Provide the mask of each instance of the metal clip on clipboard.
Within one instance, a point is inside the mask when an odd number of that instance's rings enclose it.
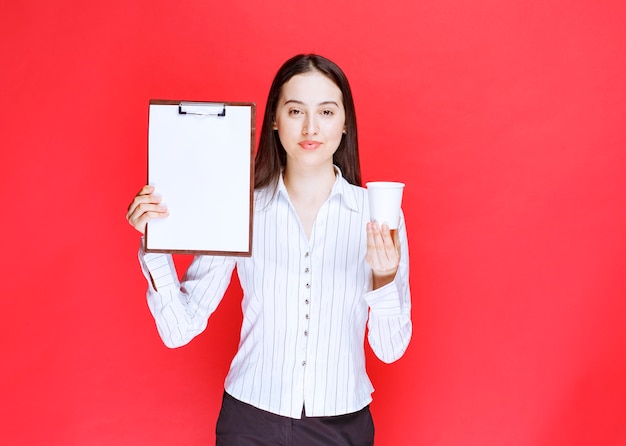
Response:
[[[178,110],[179,114],[183,114],[203,116],[216,116],[225,117],[226,115],[225,104],[221,103],[197,102],[180,102]]]

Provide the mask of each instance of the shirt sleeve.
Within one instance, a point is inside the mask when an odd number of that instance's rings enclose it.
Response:
[[[368,324],[368,341],[377,357],[386,363],[390,363],[400,358],[407,349],[412,334],[411,309],[411,300],[409,282],[409,260],[406,228],[403,215],[398,230],[401,249],[400,264],[394,280],[390,283],[375,290],[370,289],[365,293],[365,298],[370,308]]]
[[[143,240],[138,255],[142,271],[148,282],[147,297],[148,306],[154,318],[159,334],[166,347],[173,348],[185,345],[206,328],[209,318],[222,299],[229,284],[236,261],[234,258],[225,256],[195,256],[183,278],[180,282],[171,254],[145,253]]]

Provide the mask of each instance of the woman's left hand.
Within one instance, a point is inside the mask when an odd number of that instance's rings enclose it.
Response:
[[[388,226],[384,223],[381,228],[376,222],[369,222],[367,225],[367,245],[366,260],[372,270],[373,278],[373,289],[379,288],[393,281],[399,265],[400,259],[400,248],[397,231],[392,234]]]

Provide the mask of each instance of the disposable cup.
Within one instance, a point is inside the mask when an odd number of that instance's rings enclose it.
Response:
[[[398,229],[403,191],[405,184],[398,182],[380,182],[370,182],[366,183],[368,194],[370,213],[370,220],[376,222],[380,225],[387,224],[390,229]]]

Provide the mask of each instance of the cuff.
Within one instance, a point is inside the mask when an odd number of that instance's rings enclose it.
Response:
[[[172,287],[177,288],[179,287],[177,274],[171,254],[157,253],[146,253],[144,249],[143,237],[141,245],[138,255],[142,270],[149,283],[149,287],[154,291],[158,290],[160,292],[167,288]]]
[[[402,314],[402,303],[396,282],[397,278],[388,284],[375,290],[367,292],[365,295],[365,299],[371,310],[373,312],[380,316],[396,316]]]

